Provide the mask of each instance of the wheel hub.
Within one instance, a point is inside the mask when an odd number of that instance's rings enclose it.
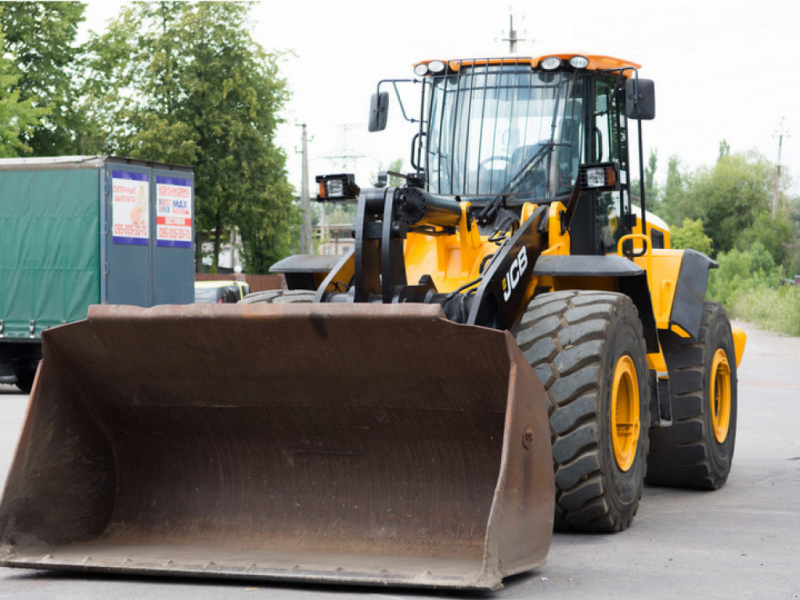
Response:
[[[639,398],[639,392],[638,379],[634,363],[630,356],[624,355],[618,360],[615,368],[612,391],[611,410],[611,433],[614,455],[617,465],[623,472],[627,472],[633,464],[636,453],[640,429]]]
[[[711,407],[711,421],[716,441],[721,444],[726,440],[730,424],[731,408],[731,393],[730,368],[725,350],[719,348],[714,355],[711,371],[710,401]]]

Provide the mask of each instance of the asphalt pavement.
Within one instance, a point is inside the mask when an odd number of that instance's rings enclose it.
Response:
[[[720,491],[704,492],[647,487],[632,528],[617,535],[555,535],[547,564],[533,572],[505,580],[506,588],[492,594],[454,594],[437,591],[275,584],[256,582],[93,576],[0,568],[0,598],[29,599],[92,599],[167,598],[201,600],[208,598],[333,599],[360,597],[392,598],[465,597],[574,599],[591,598],[643,598],[796,600],[800,598],[800,365],[800,338],[783,337],[743,324],[748,334],[748,345],[739,372],[739,419],[734,464],[727,484]],[[9,468],[28,398],[16,392],[16,387],[0,385],[0,479]]]

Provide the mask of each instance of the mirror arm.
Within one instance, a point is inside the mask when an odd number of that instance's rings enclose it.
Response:
[[[382,83],[391,83],[393,87],[397,99],[404,119],[409,122],[416,123],[419,121],[407,116],[401,96],[397,87],[397,83],[405,83],[409,82],[414,83],[422,83],[418,80],[414,79],[403,79],[401,80],[382,80],[378,82],[377,89],[377,93],[380,94],[380,88]]]
[[[647,236],[646,219],[646,209],[645,186],[644,176],[643,157],[642,126],[642,120],[637,118],[638,128],[638,139],[640,182],[640,193],[642,233]]]

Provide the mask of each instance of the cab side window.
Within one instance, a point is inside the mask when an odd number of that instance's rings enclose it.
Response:
[[[624,112],[624,82],[618,86],[616,77],[598,78],[595,85],[595,97],[593,138],[594,162],[606,162],[615,161],[620,163],[620,168],[626,175],[628,170],[627,130]],[[597,215],[603,252],[610,253],[616,252],[616,243],[624,233],[621,227],[621,192],[604,192],[598,195]],[[627,183],[625,178],[622,183]]]

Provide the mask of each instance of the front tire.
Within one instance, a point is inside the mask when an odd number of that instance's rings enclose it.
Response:
[[[583,291],[564,291],[538,296],[529,304],[517,328],[517,341],[548,393],[556,488],[555,528],[562,531],[613,532],[624,530],[630,525],[638,509],[646,468],[649,419],[649,394],[646,349],[637,309],[628,296],[609,292]]]
[[[737,381],[736,358],[730,324],[725,308],[719,303],[705,302],[698,338],[682,338],[669,331],[661,333],[661,343],[668,369],[673,415],[672,427],[652,429],[650,435],[647,484],[705,489],[717,489],[726,483],[731,467],[735,444],[737,416]]]

